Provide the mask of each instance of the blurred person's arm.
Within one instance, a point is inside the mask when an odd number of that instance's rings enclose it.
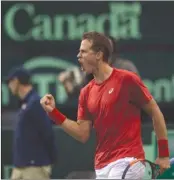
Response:
[[[79,68],[75,67],[76,68],[72,68],[62,72],[58,75],[58,79],[62,84],[64,87],[69,98],[71,98],[71,96],[78,94],[79,96],[80,90],[82,87],[84,83],[85,79],[84,73],[83,75],[81,71]]]
[[[67,94],[71,94],[73,91],[73,87],[74,89],[73,84],[74,84],[73,81],[72,75],[70,71],[65,71],[61,72],[58,76],[58,80],[61,82],[65,89]]]

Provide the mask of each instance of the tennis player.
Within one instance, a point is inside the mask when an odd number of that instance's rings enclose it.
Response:
[[[72,103],[76,105],[77,103],[78,105],[78,99],[80,92],[81,88],[85,86],[90,81],[94,78],[92,74],[87,74],[84,72],[78,67],[73,67],[65,70],[60,73],[59,72],[58,78],[59,82],[61,82],[64,87],[65,90],[67,95],[68,95],[67,101],[64,103],[68,103],[69,105]],[[108,60],[109,65],[110,65],[119,69],[123,69],[138,73],[139,74],[138,70],[134,63],[132,61],[125,59],[119,57],[118,44],[117,40],[114,37],[110,36],[109,35],[110,42],[112,46],[113,50],[111,56]]]
[[[108,59],[112,51],[112,48],[108,38],[104,35],[96,32],[88,32],[83,34],[79,52],[77,56],[82,70],[89,74],[92,73],[94,77],[81,91],[79,99],[78,112],[78,118],[77,122],[70,120],[55,107],[55,101],[53,96],[49,94],[45,95],[40,101],[42,106],[56,124],[60,126],[70,135],[76,139],[84,143],[88,140],[92,126],[96,129],[97,142],[95,156],[95,163],[96,179],[121,179],[124,169],[132,160],[140,158],[145,158],[141,136],[141,128],[140,111],[142,109],[150,115],[152,119],[158,142],[158,147],[159,153],[156,162],[160,167],[162,171],[170,167],[167,131],[164,118],[157,104],[148,90],[139,77],[135,73],[124,70],[121,70],[113,68],[108,64]],[[140,179],[143,173],[143,168],[140,168],[141,172],[137,173],[137,169],[133,169],[126,178],[133,179]]]

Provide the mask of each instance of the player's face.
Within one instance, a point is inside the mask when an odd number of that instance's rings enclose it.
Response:
[[[13,95],[18,95],[19,87],[19,83],[18,79],[14,78],[15,79],[10,80],[8,84],[8,86],[10,90]]]
[[[92,46],[92,42],[86,39],[84,40],[82,40],[79,51],[78,55],[77,55],[79,63],[80,63],[81,67],[81,69],[87,73],[88,74],[93,73],[97,67],[98,65],[98,57],[97,52],[96,52],[91,48]]]

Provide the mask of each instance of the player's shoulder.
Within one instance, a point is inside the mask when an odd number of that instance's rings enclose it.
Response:
[[[131,79],[135,79],[140,77],[139,76],[137,73],[130,71],[127,70],[114,68],[116,76],[120,76],[124,77],[125,80]]]
[[[88,93],[95,83],[95,80],[93,78],[90,82],[81,89],[81,93],[86,94],[84,93]]]

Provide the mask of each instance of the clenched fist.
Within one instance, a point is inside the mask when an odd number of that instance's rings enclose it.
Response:
[[[161,158],[163,157],[158,157],[156,160],[156,164],[158,164],[159,165],[161,174],[166,170],[170,168],[170,161],[168,157],[165,157]]]
[[[50,94],[46,94],[45,96],[41,98],[40,103],[43,108],[46,112],[51,112],[55,107],[55,101],[54,97]]]

